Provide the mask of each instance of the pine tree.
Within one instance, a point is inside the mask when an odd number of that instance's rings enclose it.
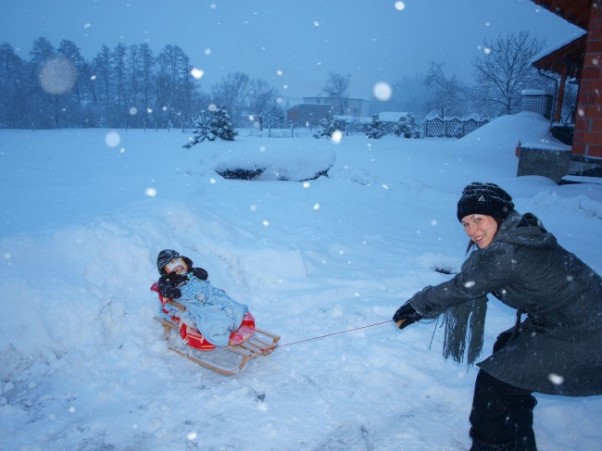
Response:
[[[318,130],[314,133],[314,138],[320,138],[324,136],[331,138],[336,131],[344,132],[347,127],[347,123],[345,119],[337,118],[331,115],[330,114],[328,119],[322,120],[321,124],[322,128]]]
[[[398,122],[394,125],[393,131],[396,136],[403,136],[406,138],[414,138],[418,136],[418,128],[413,114],[408,113],[401,116]]]
[[[223,140],[228,141],[233,141],[236,134],[232,123],[229,114],[225,108],[219,106],[213,113],[212,120],[210,126],[212,132],[218,137]]]
[[[367,137],[373,139],[379,139],[386,135],[386,124],[382,121],[378,119],[373,119],[372,123],[367,123],[364,128]]]
[[[188,149],[206,140],[210,141],[214,141],[218,138],[227,141],[234,141],[234,137],[236,133],[232,125],[228,112],[223,107],[217,107],[207,111],[203,111],[198,119],[195,120],[195,130],[192,138],[183,147]]]

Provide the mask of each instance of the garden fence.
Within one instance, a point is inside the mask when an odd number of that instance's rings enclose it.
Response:
[[[443,119],[439,117],[429,118],[424,120],[424,137],[437,137],[458,138],[462,137],[488,123],[488,120],[477,120],[473,118],[467,119],[461,119],[456,117]]]

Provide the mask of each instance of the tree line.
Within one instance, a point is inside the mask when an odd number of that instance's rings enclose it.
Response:
[[[147,44],[127,45],[120,43],[111,49],[105,44],[91,61],[86,60],[75,43],[69,40],[62,40],[56,49],[47,38],[41,37],[34,40],[29,60],[22,59],[7,42],[0,45],[0,128],[77,128],[81,127],[152,128],[190,127],[201,112],[216,104],[224,108],[238,121],[243,112],[252,114],[252,119],[260,126],[267,124],[272,125],[285,119],[279,92],[265,81],[251,78],[242,72],[228,73],[212,89],[211,93],[202,92],[200,85],[201,71],[194,68],[185,52],[178,45],[166,45],[156,56]]]
[[[380,110],[414,112],[417,118],[434,114],[443,119],[453,116],[464,117],[472,115],[491,118],[520,111],[521,95],[524,89],[539,89],[551,93],[556,92],[556,86],[560,80],[559,76],[549,73],[541,74],[530,64],[544,48],[544,43],[534,37],[527,31],[501,35],[494,39],[485,40],[478,55],[473,59],[472,70],[473,78],[469,85],[448,72],[442,63],[432,62],[426,73],[404,78],[392,84],[393,94],[390,101],[380,106]],[[576,80],[568,80],[563,104],[562,121],[573,122],[577,90]]]
[[[219,108],[227,111],[234,126],[281,127],[286,125],[286,114],[279,92],[264,80],[253,79],[243,72],[228,73],[206,93],[200,87],[201,71],[194,68],[185,52],[176,45],[166,45],[156,56],[147,44],[127,45],[120,43],[112,49],[104,45],[91,61],[87,61],[73,41],[63,39],[56,50],[47,38],[40,37],[34,41],[29,60],[23,60],[8,43],[0,44],[0,128],[53,128],[82,127],[147,128],[192,127],[203,111]],[[434,113],[440,117],[477,115],[483,118],[518,112],[522,90],[539,88],[554,92],[556,81],[552,75],[540,76],[530,63],[543,47],[543,43],[525,31],[483,42],[482,53],[473,60],[474,81],[470,86],[448,73],[442,63],[432,62],[426,74],[407,77],[391,85],[393,95],[386,101],[372,101],[370,107],[373,113],[384,111],[412,112],[418,119]],[[332,115],[345,115],[345,104],[351,83],[351,74],[330,73],[322,88],[331,101]],[[570,108],[576,97],[576,87],[571,83],[564,93],[574,98],[564,102]],[[569,117],[575,112],[565,111],[565,117]]]

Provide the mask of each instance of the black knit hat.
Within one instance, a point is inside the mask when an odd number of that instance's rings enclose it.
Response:
[[[490,183],[473,182],[465,187],[459,200],[457,206],[457,217],[460,222],[466,215],[477,214],[481,214],[491,216],[499,219],[503,221],[514,208],[511,196],[496,184]]]
[[[164,267],[173,259],[179,257],[183,258],[184,261],[190,269],[194,265],[190,258],[180,255],[177,251],[169,249],[165,249],[160,251],[157,258],[157,268],[160,274],[165,274]]]

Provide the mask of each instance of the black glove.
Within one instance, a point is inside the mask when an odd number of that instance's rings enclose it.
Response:
[[[181,291],[179,288],[175,287],[168,287],[164,289],[164,296],[171,299],[176,299],[181,297]]]
[[[396,311],[393,317],[393,320],[400,329],[402,329],[411,324],[421,319],[423,317],[416,312],[416,311],[408,301]]]
[[[192,273],[198,278],[202,280],[207,280],[208,278],[208,273],[205,269],[198,267],[194,267],[196,268],[192,268]]]
[[[178,287],[186,283],[189,279],[187,275],[185,274],[181,274],[171,273],[164,276],[165,280],[165,283],[173,287]]]

